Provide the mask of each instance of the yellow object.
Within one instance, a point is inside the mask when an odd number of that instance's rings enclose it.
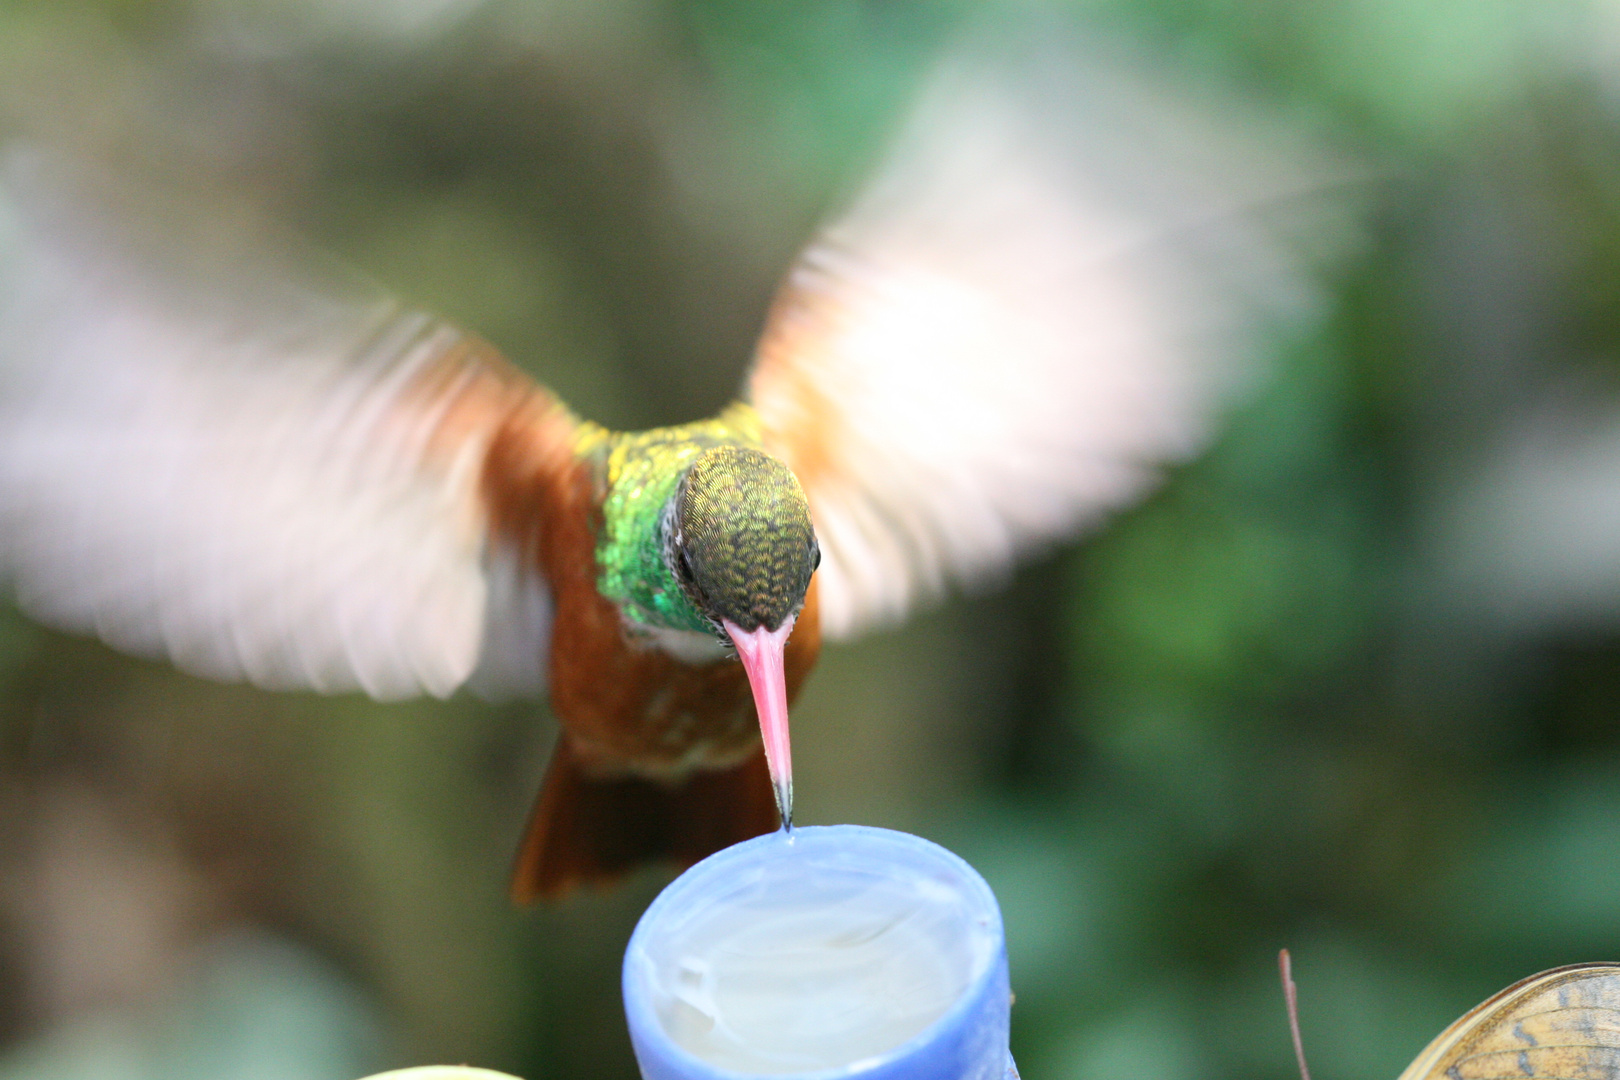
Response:
[[[437,1065],[415,1067],[378,1074],[363,1080],[520,1080],[507,1074],[474,1067]]]
[[[1400,1076],[1399,1080],[1478,1080],[1498,1077],[1569,1078],[1613,1075],[1620,1054],[1620,964],[1586,963],[1549,970],[1519,981],[1475,1007],[1441,1033]]]

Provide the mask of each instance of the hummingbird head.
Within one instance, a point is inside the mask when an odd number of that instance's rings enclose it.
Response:
[[[669,567],[690,600],[724,638],[734,638],[727,624],[745,631],[776,631],[798,614],[820,556],[804,491],[791,470],[779,460],[757,449],[723,445],[703,452],[689,468],[675,492],[666,549]]]
[[[791,470],[778,459],[755,449],[724,446],[707,450],[695,460],[677,487],[668,521],[666,561],[690,601],[736,651],[747,672],[759,718],[768,768],[784,826],[792,824],[792,776],[783,652],[820,557],[804,491]]]

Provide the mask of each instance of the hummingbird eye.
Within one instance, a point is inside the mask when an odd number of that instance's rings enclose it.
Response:
[[[810,564],[811,572],[814,573],[819,567],[821,563],[821,551],[818,543],[813,537],[810,544]]]

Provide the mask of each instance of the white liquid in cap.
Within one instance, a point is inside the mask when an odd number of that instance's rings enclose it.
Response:
[[[789,1074],[841,1067],[885,1053],[917,1035],[942,1016],[990,961],[995,942],[984,918],[973,913],[952,882],[909,870],[890,877],[841,865],[839,860],[787,853],[764,869],[750,871],[734,892],[707,905],[647,945],[649,997],[663,1027],[677,1044],[713,1065],[747,1074]]]

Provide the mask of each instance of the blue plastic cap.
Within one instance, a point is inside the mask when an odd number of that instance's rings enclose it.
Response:
[[[626,949],[622,991],[634,1049],[644,1080],[737,1080],[763,1076],[845,1080],[997,1080],[1015,1075],[1008,1052],[1009,992],[1002,923],[994,896],[985,881],[961,859],[937,845],[909,834],[860,826],[831,826],[763,836],[728,848],[696,864],[662,892],[643,915]]]

